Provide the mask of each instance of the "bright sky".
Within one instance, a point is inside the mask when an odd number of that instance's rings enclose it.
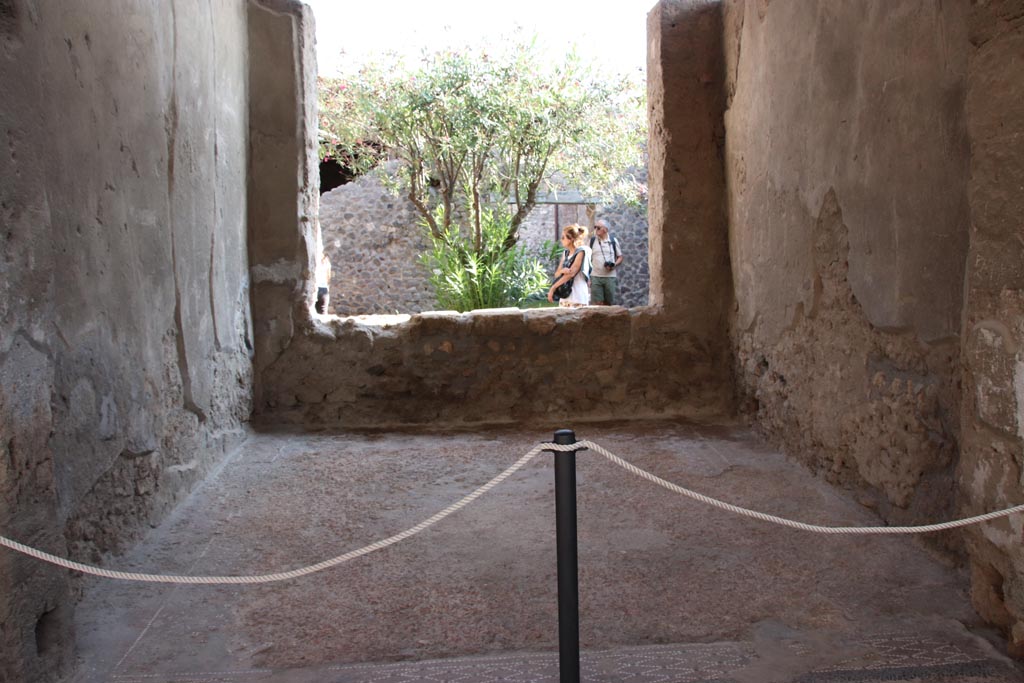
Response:
[[[565,54],[574,42],[580,55],[610,71],[622,73],[644,70],[646,65],[646,16],[657,0],[512,0],[496,2],[485,0],[303,0],[313,8],[316,22],[318,68],[321,75],[338,75],[345,63],[342,50],[356,59],[372,53],[394,51],[416,57],[424,47],[432,50],[450,45],[461,46],[509,34],[519,25],[528,36],[537,33],[539,43],[555,54]]]

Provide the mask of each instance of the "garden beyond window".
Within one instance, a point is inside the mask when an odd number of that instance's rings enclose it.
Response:
[[[511,43],[488,50],[440,51],[408,65],[399,60],[363,65],[355,74],[319,80],[321,161],[320,244],[330,264],[330,276],[320,269],[318,285],[328,288],[330,299],[325,312],[345,316],[549,305],[544,297],[562,252],[557,238],[566,225],[581,224],[592,233],[595,219],[608,223],[622,253],[616,305],[646,305],[648,289],[645,144],[646,134],[644,83],[636,77],[608,77],[575,58],[559,64],[545,64],[529,43]]]

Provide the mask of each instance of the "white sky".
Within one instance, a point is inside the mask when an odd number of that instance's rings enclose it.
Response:
[[[555,54],[564,54],[573,42],[586,61],[595,61],[602,69],[622,73],[646,69],[646,16],[657,0],[511,0],[495,2],[488,0],[303,0],[313,9],[316,20],[318,70],[322,76],[338,75],[343,68],[342,50],[356,59],[379,52],[395,51],[415,57],[424,47],[434,49],[450,45],[473,44],[510,33],[519,25],[527,35],[537,34],[539,43]]]

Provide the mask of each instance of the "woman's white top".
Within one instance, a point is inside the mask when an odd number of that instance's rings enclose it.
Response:
[[[591,263],[592,251],[587,245],[580,247],[585,253],[578,258],[583,258],[583,263],[573,280],[573,286],[571,295],[564,300],[573,304],[590,305],[590,289],[586,271],[588,270]]]

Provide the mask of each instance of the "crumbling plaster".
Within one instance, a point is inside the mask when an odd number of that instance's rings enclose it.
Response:
[[[963,3],[901,2],[762,3],[737,0],[725,5],[728,110],[725,117],[730,245],[736,301],[733,329],[742,406],[767,436],[840,483],[866,483],[885,494],[872,503],[892,520],[935,518],[952,511],[951,476],[960,428],[956,376],[964,262],[966,253],[968,149],[963,105],[967,62]]]
[[[924,522],[1021,503],[1020,407],[1017,402],[1021,331],[1023,151],[1021,2],[771,2],[733,0],[725,4],[727,81],[726,150],[731,253],[736,300],[733,327],[740,408],[766,437],[838,483],[859,489],[862,501],[894,523]],[[942,539],[947,547],[970,557],[975,605],[984,617],[1007,631],[1013,653],[1024,653],[1024,599],[1020,520],[1004,520]]]
[[[248,287],[245,252],[247,105],[245,2],[174,0],[158,3],[8,1],[0,4],[0,74],[5,100],[0,115],[0,245],[0,379],[0,533],[62,555],[93,562],[118,549],[172,507],[240,437],[250,409],[251,377]],[[71,600],[67,573],[6,552],[0,561],[0,680],[46,680],[65,669],[74,643],[68,618]]]

